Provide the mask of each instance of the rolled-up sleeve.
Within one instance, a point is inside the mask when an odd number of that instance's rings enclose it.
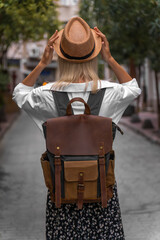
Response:
[[[41,101],[40,96],[41,89],[40,88],[36,88],[27,86],[22,83],[19,83],[15,88],[13,92],[13,94],[12,99],[16,102],[19,107],[27,111],[28,110],[34,109],[38,106]]]
[[[141,89],[139,87],[137,82],[135,78],[134,78],[130,81],[125,83],[119,84],[117,85],[118,89],[117,87],[118,93],[117,91],[118,97],[117,106],[114,114],[114,118],[116,123],[118,123],[127,107],[133,102],[133,100],[137,98],[141,93]]]
[[[141,89],[139,87],[137,82],[135,78],[134,77],[131,81],[120,84],[119,83],[120,91],[120,101],[131,101],[136,98],[141,94]]]
[[[19,83],[15,88],[13,92],[12,98],[20,108],[24,110],[31,118],[36,124],[41,131],[42,133],[42,123],[49,117],[46,113],[46,104],[45,104],[42,92],[42,88],[41,87],[35,88],[27,86],[22,83]]]
[[[19,83],[14,89],[12,98],[20,108],[24,110],[31,118],[36,124],[43,134],[42,125],[46,120],[50,118],[57,117],[57,112],[53,97],[51,92],[47,90],[48,91],[44,91],[51,88],[44,86],[38,87],[36,88],[27,86],[22,83]]]

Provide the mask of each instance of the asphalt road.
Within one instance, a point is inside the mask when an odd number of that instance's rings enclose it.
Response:
[[[46,195],[47,191],[44,184],[40,161],[40,155],[45,149],[45,143],[39,130],[26,114],[22,113],[0,143],[0,240],[45,240],[45,213]],[[116,153],[116,175],[119,197],[126,240],[160,240],[160,156],[160,147],[151,143],[143,137],[136,134],[123,126],[121,126],[124,131],[123,137],[118,131],[114,145]]]

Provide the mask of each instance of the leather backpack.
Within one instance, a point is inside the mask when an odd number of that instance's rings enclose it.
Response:
[[[70,102],[66,92],[62,92],[52,91],[59,117],[49,119],[43,124],[43,128],[46,141],[46,152],[42,154],[41,161],[45,183],[50,192],[51,201],[54,202],[56,207],[60,208],[61,204],[72,203],[76,203],[79,210],[83,208],[83,203],[101,202],[103,208],[107,207],[107,202],[113,195],[113,187],[115,183],[115,176],[114,172],[115,160],[115,154],[112,148],[113,140],[113,134],[115,135],[116,128],[123,134],[122,130],[113,122],[111,118],[98,116],[103,97],[105,92],[105,88],[100,90],[95,94],[90,93],[87,104],[83,99],[78,97],[70,100]],[[71,105],[75,100],[84,103],[85,107],[84,114],[74,115]]]

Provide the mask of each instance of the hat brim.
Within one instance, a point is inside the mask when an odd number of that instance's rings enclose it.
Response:
[[[65,57],[62,53],[60,49],[60,45],[62,34],[64,30],[65,29],[63,29],[58,32],[59,39],[58,37],[53,44],[53,46],[55,50],[58,55],[59,56],[64,59],[70,62],[74,62],[78,63],[82,62],[86,62],[94,58],[98,55],[100,51],[102,46],[102,42],[101,37],[98,36],[93,29],[91,29],[94,39],[95,44],[95,48],[91,56],[85,59],[77,60],[73,59],[69,59]]]

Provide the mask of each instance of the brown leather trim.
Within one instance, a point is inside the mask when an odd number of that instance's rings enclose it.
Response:
[[[74,115],[61,117],[50,119],[46,122],[47,127],[46,142],[47,148],[51,153],[55,154],[56,145],[59,145],[61,149],[61,155],[99,155],[99,147],[100,141],[104,142],[104,152],[106,153],[112,150],[112,119],[100,116],[80,114],[81,115]]]
[[[85,188],[84,181],[84,174],[83,172],[79,172],[78,180],[77,193],[77,205],[78,209],[82,209],[83,205],[84,193]]]
[[[57,208],[60,208],[61,206],[61,165],[60,152],[59,147],[57,144],[55,151],[56,154],[54,162],[55,166],[55,204]]]
[[[88,114],[90,114],[90,108],[88,104],[81,98],[77,97],[76,97],[72,99],[71,99],[68,104],[67,107],[66,111],[66,115],[72,115],[71,103],[76,102],[74,101],[79,101],[83,103],[84,103],[85,107],[85,112],[83,113]]]
[[[101,194],[102,206],[103,208],[107,207],[107,198],[106,183],[105,167],[105,161],[104,148],[104,144],[102,141],[101,144],[99,148],[99,162],[100,178]]]

